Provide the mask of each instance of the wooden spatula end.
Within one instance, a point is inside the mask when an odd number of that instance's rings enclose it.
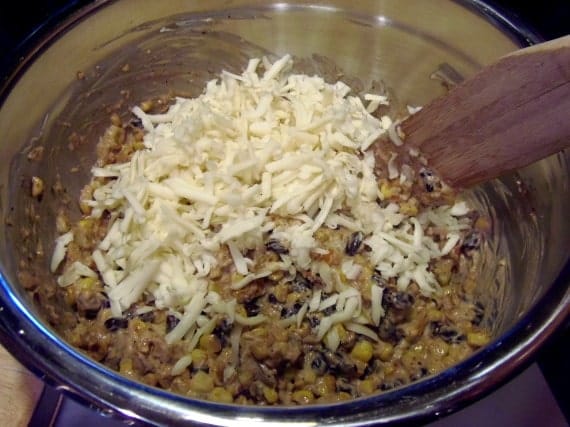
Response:
[[[404,121],[401,126],[407,144],[420,150],[432,168],[450,185],[456,188],[466,188],[537,161],[570,146],[570,35],[560,39],[526,48],[504,57],[453,89],[446,95],[437,99]]]

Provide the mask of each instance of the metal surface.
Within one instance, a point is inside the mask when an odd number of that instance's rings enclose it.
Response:
[[[83,144],[69,151],[68,142],[73,130],[95,140],[108,123],[106,106],[119,104],[122,111],[151,96],[173,93],[188,95],[199,94],[204,82],[224,68],[238,71],[251,56],[291,53],[302,59],[303,69],[336,77],[341,68],[344,80],[364,90],[383,82],[388,92],[397,95],[400,105],[421,105],[444,91],[439,82],[428,77],[444,63],[465,77],[523,42],[537,41],[528,31],[512,32],[517,26],[480,2],[370,0],[349,3],[339,0],[271,3],[259,1],[192,2],[180,0],[166,2],[125,0],[97,2],[79,12],[51,34],[19,67],[0,93],[0,158],[4,164],[0,171],[1,246],[0,311],[0,339],[21,361],[59,389],[102,409],[164,425],[185,421],[216,425],[248,425],[269,422],[302,425],[360,425],[369,423],[412,422],[449,413],[486,394],[529,364],[533,353],[569,314],[570,250],[570,223],[564,219],[570,210],[568,155],[555,156],[476,190],[468,196],[495,219],[494,236],[487,249],[487,264],[480,291],[487,296],[492,311],[486,320],[497,338],[493,343],[464,362],[436,376],[404,388],[342,404],[289,408],[224,405],[188,399],[128,380],[90,360],[66,344],[41,319],[42,307],[34,307],[16,277],[20,267],[43,270],[43,281],[53,280],[47,269],[55,235],[55,215],[65,198],[48,190],[40,201],[28,197],[30,176],[41,176],[49,190],[60,178],[71,200],[76,200],[80,188],[86,181],[95,156],[93,145]],[[27,154],[40,145],[46,146],[42,160],[30,161]],[[130,89],[127,99],[121,90]],[[130,72],[122,70],[129,63]]]

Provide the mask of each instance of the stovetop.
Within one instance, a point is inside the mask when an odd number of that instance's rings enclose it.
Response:
[[[524,427],[544,426],[549,427],[570,427],[570,395],[567,391],[570,377],[570,327],[566,326],[539,354],[535,363],[511,381],[493,393],[459,412],[429,424],[429,427],[501,427],[505,426]],[[72,11],[94,0],[45,0],[30,2],[0,2],[0,85],[8,71],[18,60],[17,52],[26,44],[30,33],[41,33]],[[76,402],[46,385],[30,421],[29,427],[63,427],[79,425],[83,427],[116,427],[125,425],[124,420],[117,420]],[[548,39],[570,34],[570,0],[553,0],[526,2],[518,0],[491,0],[495,5],[506,10]],[[135,423],[137,427],[145,424]]]

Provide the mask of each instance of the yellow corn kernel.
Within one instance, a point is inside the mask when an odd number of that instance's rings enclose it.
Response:
[[[380,187],[380,191],[384,197],[385,198],[390,198],[393,194],[393,193],[388,183],[384,182],[385,183],[382,183]]]
[[[334,393],[336,388],[336,383],[335,378],[331,375],[326,375],[316,379],[315,384],[313,388],[315,392],[318,396],[325,396]]]
[[[79,290],[91,290],[97,281],[97,279],[93,277],[85,277],[78,280],[76,285]]]
[[[394,351],[394,346],[389,343],[383,342],[379,344],[378,358],[379,357],[382,361],[386,362],[388,361],[392,358]]]
[[[268,403],[273,404],[277,402],[278,400],[278,394],[276,390],[268,387],[264,387],[263,390],[263,395],[265,399]]]
[[[216,336],[212,334],[207,334],[209,335],[204,335],[200,337],[199,344],[200,349],[204,350],[209,354],[215,354],[220,352],[222,348],[220,341]]]
[[[197,371],[192,378],[190,384],[191,389],[196,392],[201,393],[207,393],[212,391],[214,387],[213,379],[211,378],[209,374],[203,371]]]
[[[439,310],[435,309],[429,309],[427,312],[427,317],[428,321],[442,321],[444,317],[443,313]]]
[[[351,352],[351,356],[352,358],[366,363],[372,358],[373,354],[373,348],[372,344],[368,341],[363,340],[356,343]]]
[[[146,100],[148,101],[144,101],[140,104],[140,108],[145,112],[149,112],[154,106],[154,102],[151,100]]]
[[[225,389],[221,387],[216,387],[210,392],[209,396],[210,400],[223,403],[232,403],[233,401],[233,397],[231,393]]]
[[[299,374],[299,378],[302,382],[302,383],[306,385],[309,384],[314,384],[317,378],[316,379],[316,374],[314,370],[310,369],[303,369]]]
[[[282,270],[278,270],[270,274],[269,278],[275,282],[278,282],[283,279],[284,275],[284,273]]]
[[[139,318],[133,318],[130,322],[131,327],[133,331],[137,332],[141,332],[147,329],[148,329],[148,325]]]
[[[486,345],[489,341],[489,337],[486,333],[482,332],[471,332],[467,334],[467,341],[469,345],[479,347]]]
[[[191,355],[192,359],[194,365],[200,365],[204,364],[207,360],[207,354],[204,350],[196,348],[191,351]]]
[[[436,264],[434,268],[434,272],[438,281],[441,286],[445,286],[449,284],[451,279],[453,266],[454,262],[450,259],[440,259]]]
[[[289,288],[287,283],[282,282],[277,285],[274,288],[273,294],[274,294],[277,300],[281,303],[285,303],[287,299],[287,295],[289,294]]]
[[[342,324],[338,323],[338,324],[334,326],[341,342],[343,342],[346,340],[347,336],[347,331]]]
[[[362,380],[358,385],[358,389],[360,393],[360,394],[367,395],[372,394],[376,389],[375,385],[373,381],[369,379],[365,379],[367,380]]]
[[[128,358],[123,358],[120,360],[119,367],[119,372],[123,375],[131,377],[134,376],[134,372],[133,368],[132,359]]]
[[[414,216],[418,214],[418,209],[416,199],[411,199],[409,200],[401,203],[400,206],[400,211],[398,211],[404,215],[413,216]]]
[[[238,371],[238,379],[241,385],[245,387],[249,387],[249,386],[253,381],[253,374],[251,371],[243,370],[242,371]]]
[[[315,398],[312,392],[308,390],[299,390],[292,393],[292,400],[299,404],[307,404],[311,403],[314,399]]]

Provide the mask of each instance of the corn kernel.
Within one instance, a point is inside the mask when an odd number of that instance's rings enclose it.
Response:
[[[316,374],[314,370],[310,369],[305,369],[300,372],[299,377],[300,381],[305,385],[308,384],[314,384],[317,378],[316,379]]]
[[[400,205],[400,213],[410,216],[414,216],[418,214],[418,209],[416,201],[416,199],[410,199],[409,201],[403,202]]]
[[[389,343],[382,342],[380,345],[378,356],[381,360],[385,362],[389,361],[392,357],[394,352],[394,347]]]
[[[356,343],[351,352],[351,358],[367,363],[372,357],[373,353],[373,348],[372,344],[368,341],[360,341]]]
[[[200,365],[204,364],[207,360],[207,354],[204,350],[196,348],[197,349],[192,350],[191,353],[192,360],[194,365]]]
[[[86,277],[79,279],[77,282],[77,288],[81,290],[91,290],[97,281],[97,279],[93,277]]]
[[[216,387],[209,393],[209,398],[214,401],[224,403],[231,403],[233,402],[233,398],[232,394],[228,391],[221,387]]]
[[[294,401],[299,404],[307,404],[311,403],[314,399],[314,396],[312,392],[308,390],[298,390],[293,393],[292,396],[293,401]]]
[[[203,371],[197,371],[192,378],[190,384],[192,390],[201,393],[207,393],[212,391],[214,387],[213,379],[211,378],[209,374]]]
[[[467,341],[469,345],[479,347],[486,345],[489,341],[489,337],[486,333],[482,332],[471,332],[467,334]]]
[[[334,392],[336,388],[336,383],[335,378],[331,375],[326,375],[316,379],[315,384],[313,388],[315,392],[318,396],[325,396]]]
[[[220,341],[216,336],[212,334],[207,334],[209,335],[204,335],[200,337],[199,344],[200,349],[204,350],[209,354],[215,354],[220,352],[222,348]]]
[[[393,193],[388,184],[386,183],[382,183],[380,189],[380,191],[385,198],[390,198],[393,194]]]
[[[358,389],[361,394],[365,395],[372,394],[376,389],[375,385],[373,381],[369,379],[365,379],[367,380],[362,380],[358,385]]]
[[[120,360],[119,367],[119,372],[123,375],[131,377],[134,376],[134,372],[133,368],[132,359],[128,358],[123,358]]]
[[[278,394],[276,390],[268,387],[264,387],[263,392],[264,397],[267,402],[271,404],[276,403],[278,400]]]
[[[140,104],[140,108],[145,112],[149,112],[154,106],[154,102],[151,100],[146,100],[148,101],[144,101]]]
[[[427,319],[430,321],[442,321],[444,317],[443,313],[439,310],[435,309],[429,309],[427,312]]]

